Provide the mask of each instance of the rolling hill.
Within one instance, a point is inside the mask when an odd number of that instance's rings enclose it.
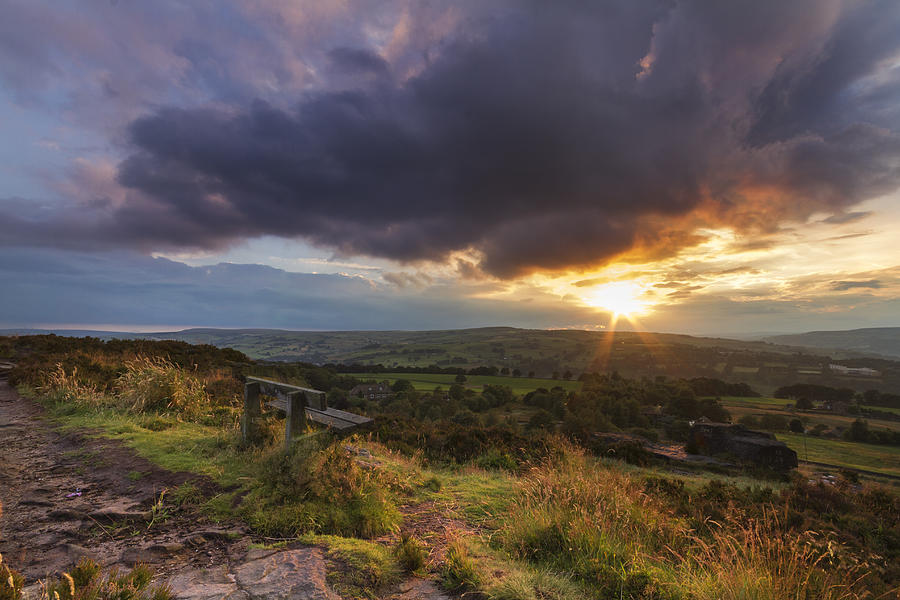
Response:
[[[796,346],[828,352],[838,349],[868,354],[874,354],[889,357],[900,357],[900,327],[885,327],[881,328],[868,328],[851,330],[829,331],[817,331],[800,334],[771,336],[764,338],[765,341],[775,344]]]

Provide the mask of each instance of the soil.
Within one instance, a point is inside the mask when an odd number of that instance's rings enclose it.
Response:
[[[196,510],[164,502],[155,519],[152,509],[164,489],[170,492],[185,482],[191,482],[208,495],[217,491],[214,483],[194,474],[169,472],[145,460],[119,441],[89,437],[85,434],[60,434],[44,419],[41,407],[19,395],[0,378],[0,554],[30,581],[61,573],[85,555],[105,566],[131,567],[136,561],[146,563],[163,575],[188,567],[206,567],[229,562],[245,554],[249,542],[238,525],[211,523]]]

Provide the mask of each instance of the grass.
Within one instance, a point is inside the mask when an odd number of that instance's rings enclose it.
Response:
[[[208,424],[188,406],[171,405],[155,395],[136,396],[131,389],[145,389],[145,379],[128,380],[114,392],[148,413],[123,413],[124,404],[101,396],[93,388],[65,387],[71,383],[63,373],[57,390],[50,395],[49,414],[67,428],[93,430],[99,435],[119,439],[162,468],[199,472],[238,489],[209,498],[204,505],[213,516],[244,518],[258,534],[289,538],[321,546],[336,568],[329,570],[329,581],[344,597],[375,598],[400,578],[403,569],[420,570],[425,561],[418,542],[407,536],[394,543],[402,521],[401,506],[433,501],[437,524],[457,529],[437,531],[431,523],[415,533],[431,545],[439,535],[445,554],[439,570],[444,586],[461,593],[508,600],[615,598],[724,600],[821,598],[825,600],[854,600],[860,596],[851,585],[861,566],[834,565],[830,540],[779,527],[776,505],[760,499],[758,512],[749,517],[731,500],[752,495],[739,485],[713,482],[698,474],[687,482],[657,482],[658,489],[677,488],[677,501],[648,489],[646,480],[658,472],[593,458],[560,440],[560,451],[553,460],[528,467],[524,475],[466,464],[443,467],[425,466],[420,456],[403,456],[361,439],[334,440],[318,434],[302,437],[291,454],[284,454],[276,435],[265,448],[241,449],[233,423]],[[898,469],[900,450],[885,461],[883,447],[808,438],[810,451],[830,452],[832,457],[862,454],[865,462]],[[705,500],[717,513],[699,524],[681,510],[710,490],[722,492],[723,499]],[[171,500],[179,504],[204,502],[197,489],[174,489]],[[135,371],[152,382],[161,376],[154,368]],[[760,410],[776,410],[773,399],[756,399]],[[535,382],[512,378],[483,378],[491,382]],[[357,447],[366,447],[371,455],[363,458]],[[235,493],[244,498],[234,506]],[[768,490],[761,497],[774,498]]]
[[[127,414],[111,408],[92,409],[63,404],[55,404],[48,407],[49,416],[60,424],[62,431],[91,431],[101,437],[120,440],[143,457],[164,468],[173,471],[188,471],[208,476],[225,486],[237,483],[249,470],[247,457],[236,449],[237,431],[230,432],[218,427],[178,421],[163,431],[157,431],[143,427],[148,418],[140,415]]]
[[[900,415],[900,407],[893,407],[875,406],[871,406],[867,405],[863,407],[864,409],[883,412],[888,412],[893,414]]]
[[[557,386],[570,391],[580,390],[581,382],[561,379],[537,378],[502,376],[473,376],[468,376],[464,386],[480,390],[486,385],[500,385],[510,387],[515,394],[522,395],[540,388],[550,389]],[[399,379],[405,379],[411,382],[414,388],[421,391],[431,391],[438,386],[446,388],[455,383],[455,375],[449,374],[393,373],[365,373],[354,376],[360,379],[371,379],[382,381],[386,379],[392,383]]]
[[[344,568],[331,571],[328,575],[329,582],[342,597],[355,598],[375,598],[378,592],[397,582],[401,578],[402,571],[395,554],[386,546],[365,540],[329,535],[304,535],[298,540],[306,544],[320,546],[324,549],[327,557],[341,563]]]
[[[799,459],[823,463],[840,467],[851,467],[889,475],[900,476],[900,447],[868,444],[820,438],[795,434],[779,433],[775,436],[797,452]]]

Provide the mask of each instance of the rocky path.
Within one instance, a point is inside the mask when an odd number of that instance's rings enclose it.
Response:
[[[30,582],[63,572],[85,555],[108,568],[126,568],[140,562],[156,570],[158,580],[168,581],[177,598],[184,600],[340,600],[330,587],[326,571],[328,563],[320,549],[300,546],[276,550],[250,549],[251,538],[240,524],[216,524],[210,522],[197,510],[163,501],[164,511],[154,518],[153,509],[164,489],[170,493],[187,481],[209,494],[218,492],[214,483],[195,474],[168,472],[142,458],[117,440],[98,439],[79,434],[61,434],[47,423],[39,406],[21,397],[7,385],[0,370],[0,553],[6,562],[21,571]],[[432,582],[412,578],[384,596],[390,600],[446,600]]]
[[[115,440],[94,439],[74,434],[62,435],[47,425],[38,406],[20,396],[0,379],[0,500],[4,509],[0,521],[0,552],[30,580],[61,572],[82,556],[88,555],[105,566],[130,566],[137,562],[149,563],[164,573],[186,565],[205,566],[220,564],[231,556],[245,551],[246,542],[234,538],[239,533],[206,521],[192,510],[163,503],[164,511],[154,519],[152,508],[164,490],[171,492],[186,481],[208,491],[213,487],[212,482],[188,473],[174,473],[160,469]]]

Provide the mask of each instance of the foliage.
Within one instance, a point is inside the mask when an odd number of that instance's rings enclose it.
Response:
[[[45,581],[43,598],[55,600],[135,600],[174,600],[174,597],[166,586],[150,586],[153,573],[145,565],[138,565],[128,572],[122,573],[115,568],[104,576],[98,564],[89,558],[82,558],[79,562],[69,573],[65,573],[58,579]]]
[[[396,549],[397,558],[401,565],[406,571],[411,573],[423,570],[426,564],[428,556],[427,550],[421,542],[411,535],[407,533],[403,533]]]
[[[402,491],[402,484],[383,470],[362,463],[347,447],[326,435],[314,434],[298,439],[290,453],[274,451],[263,464],[259,477],[262,487],[245,500],[243,512],[254,527],[269,535],[292,536],[302,533],[324,533],[372,538],[396,529],[401,521],[392,493]]]
[[[17,571],[16,571],[3,562],[3,556],[0,554],[0,600],[18,600],[21,596],[24,585],[24,577]]]
[[[900,446],[900,431],[884,429],[874,429],[870,428],[867,421],[860,419],[856,419],[844,433],[844,438],[849,441],[876,444]]]
[[[442,580],[445,587],[450,590],[455,592],[476,589],[482,581],[482,577],[475,561],[469,554],[468,546],[460,539],[454,539],[447,545],[444,565],[442,571]]]
[[[816,514],[813,506],[802,505],[821,496],[821,488],[810,490],[799,484],[779,497],[770,489],[748,489],[712,482],[695,493],[676,480],[650,479],[644,484],[620,471],[595,464],[573,447],[561,459],[533,468],[521,482],[520,492],[495,540],[514,556],[554,570],[565,571],[598,591],[599,597],[720,599],[757,598],[787,599],[799,598],[856,599],[880,587],[878,570],[863,558],[868,550],[863,546],[852,552],[832,535],[811,534],[810,524],[829,530],[824,522],[811,522],[797,517]],[[875,502],[877,523],[870,531],[886,526],[897,528],[891,521],[897,503],[877,494],[869,502]],[[828,503],[844,495],[839,492],[821,499]],[[791,507],[786,519],[783,506]],[[820,504],[818,512],[829,511]],[[847,509],[833,506],[842,513]]]
[[[139,357],[125,363],[125,371],[116,381],[116,402],[121,408],[133,412],[171,412],[189,418],[194,418],[208,410],[210,402],[202,381],[164,358]]]

